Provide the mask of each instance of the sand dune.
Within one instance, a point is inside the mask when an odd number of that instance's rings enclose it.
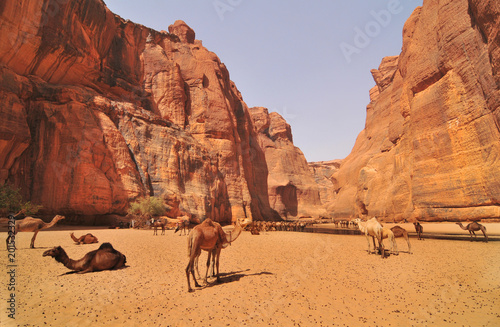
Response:
[[[35,249],[28,249],[32,233],[20,233],[16,240],[16,320],[6,317],[6,301],[2,301],[1,318],[3,326],[152,326],[295,326],[392,326],[433,325],[500,326],[500,242],[481,242],[411,239],[414,254],[406,254],[406,243],[398,238],[399,255],[383,259],[376,255],[367,255],[365,236],[286,232],[270,232],[255,236],[246,231],[229,247],[222,251],[221,260],[222,283],[206,285],[192,293],[187,292],[185,269],[187,262],[186,237],[167,231],[166,236],[153,236],[151,230],[77,230],[76,235],[91,232],[99,238],[100,244],[75,245],[67,230],[39,232]],[[64,275],[69,270],[52,258],[41,256],[45,250],[60,244],[72,259],[79,259],[86,253],[99,247],[102,242],[109,242],[126,256],[128,267],[117,271]],[[7,294],[8,274],[4,274],[2,294]],[[7,251],[1,250],[2,262],[7,262]],[[206,255],[203,254],[199,264],[202,272]],[[0,233],[0,237],[6,238],[6,233]]]

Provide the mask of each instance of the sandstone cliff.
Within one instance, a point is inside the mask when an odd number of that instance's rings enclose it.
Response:
[[[267,189],[267,164],[246,105],[223,63],[196,39],[194,31],[181,20],[170,26],[168,32],[159,32],[122,19],[110,12],[101,0],[49,0],[23,1],[5,0],[0,5],[0,115],[0,183],[9,183],[21,188],[25,198],[43,205],[45,212],[84,216],[126,213],[130,201],[145,195],[161,196],[168,205],[171,217],[185,212],[226,222],[237,217],[248,217],[256,219],[277,219],[279,215],[270,207]]]
[[[294,146],[290,125],[277,113],[273,112],[269,114],[267,108],[255,107],[249,109],[258,137],[259,145],[263,149],[269,173],[268,178],[268,188],[270,205],[284,219],[293,219],[307,217],[317,217],[326,215],[326,211],[322,204],[318,186],[301,150]]]
[[[422,8],[417,8],[405,24],[403,35],[403,48],[400,56],[384,58],[379,68],[372,71],[376,86],[370,91],[371,101],[367,108],[366,126],[357,138],[354,148],[333,177],[338,193],[328,209],[338,217],[377,216],[387,220],[462,220],[500,217],[500,133],[499,129],[500,107],[500,5],[497,0],[425,0]]]

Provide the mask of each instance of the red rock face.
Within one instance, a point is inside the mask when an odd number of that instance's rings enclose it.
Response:
[[[21,188],[26,198],[43,206],[46,213],[86,215],[125,214],[131,200],[144,195],[161,196],[170,207],[169,214],[175,216],[181,212],[190,213],[200,218],[209,217],[222,222],[229,222],[235,218],[276,219],[276,212],[270,208],[267,190],[267,165],[245,103],[235,85],[231,82],[226,68],[216,55],[203,47],[201,41],[195,40],[195,32],[180,20],[169,27],[169,33],[155,31],[122,19],[109,11],[100,0],[38,1],[23,2],[7,0],[0,5],[0,70],[0,112],[2,117],[0,139],[0,183],[8,182]]]
[[[499,120],[500,106],[499,44],[500,8],[497,1],[464,0],[456,1],[434,1],[425,1],[423,8],[417,8],[405,25],[403,36],[403,49],[399,57],[384,58],[378,70],[371,71],[378,86],[370,91],[371,101],[367,108],[366,128],[361,132],[351,153],[343,162],[338,172],[333,177],[340,191],[328,209],[338,217],[377,216],[387,220],[417,219],[422,220],[461,220],[500,217],[500,163],[497,159],[500,148]]]
[[[314,217],[325,216],[326,212],[322,204],[318,187],[303,153],[293,143],[290,125],[278,114],[274,112],[269,114],[267,108],[255,107],[250,109],[250,111],[261,148],[263,149],[269,172],[267,183],[268,187],[270,206],[284,219],[293,219],[305,217]]]

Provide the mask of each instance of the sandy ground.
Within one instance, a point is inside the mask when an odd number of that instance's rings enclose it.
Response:
[[[382,259],[377,255],[367,255],[365,236],[286,232],[267,232],[255,237],[246,231],[229,247],[222,251],[221,260],[222,283],[205,285],[188,294],[185,272],[187,261],[187,238],[169,231],[163,236],[153,236],[150,230],[100,230],[76,230],[77,237],[91,231],[102,242],[110,242],[127,257],[127,268],[116,271],[64,275],[68,269],[50,257],[42,257],[43,251],[60,244],[72,259],[80,259],[85,253],[98,248],[100,244],[74,245],[67,230],[39,232],[36,242],[37,249],[28,249],[32,233],[19,233],[16,239],[15,292],[8,291],[9,278],[8,255],[5,249],[0,250],[3,273],[0,321],[2,326],[296,326],[500,326],[500,242],[475,242],[429,239],[422,241],[411,238],[413,254],[408,254],[406,242],[398,238],[399,255]],[[15,296],[15,320],[7,317],[7,301],[12,292]],[[0,232],[0,238],[5,239],[8,234]],[[204,252],[200,264],[207,258]]]

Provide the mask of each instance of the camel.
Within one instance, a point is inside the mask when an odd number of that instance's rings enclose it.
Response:
[[[188,250],[189,262],[186,268],[186,273],[189,292],[193,292],[190,282],[190,272],[192,276],[196,287],[200,287],[197,281],[194,273],[197,262],[202,250],[208,251],[207,266],[204,281],[207,282],[208,273],[210,265],[210,260],[212,256],[213,267],[217,269],[217,282],[220,282],[219,273],[219,260],[221,250],[229,245],[237,239],[246,225],[243,225],[237,220],[235,227],[230,234],[226,234],[222,228],[221,225],[207,218],[200,224],[194,227],[188,237]],[[249,223],[245,221],[244,224]]]
[[[97,237],[96,237],[90,233],[88,233],[78,238],[75,237],[73,231],[70,235],[73,240],[79,245],[80,244],[87,244],[98,243],[98,241]]]
[[[189,220],[185,219],[182,219],[182,220],[176,223],[176,227],[174,231],[174,233],[180,231],[179,236],[183,235],[182,234],[182,230],[184,233],[184,235],[189,234],[192,229],[195,225],[196,224],[192,224]],[[187,234],[186,232],[187,229]]]
[[[473,234],[475,239],[477,239],[475,232],[481,230],[483,234],[485,237],[485,242],[488,242],[488,238],[486,232],[486,227],[474,221],[475,222],[470,223],[466,226],[464,227],[461,222],[457,222],[456,224],[457,224],[464,230],[468,230],[470,234],[471,238],[471,242],[473,239]]]
[[[372,237],[374,248],[374,254],[376,250],[375,237],[379,244],[379,248],[382,258],[385,258],[385,253],[382,236],[383,232],[383,229],[381,225],[374,216],[373,218],[365,222],[358,218],[354,219],[354,222],[356,222],[361,232],[365,234],[368,244],[368,253],[371,254],[370,247],[369,237]]]
[[[157,231],[158,227],[161,227],[162,231],[161,235],[165,235],[165,221],[161,220],[156,220],[150,225],[154,228],[154,232],[153,235],[157,235]]]
[[[382,232],[382,240],[384,239],[388,239],[391,245],[391,248],[390,253],[396,255],[400,254],[397,248],[397,244],[395,240],[395,236],[392,230],[385,227],[383,227]]]
[[[62,247],[58,246],[44,252],[43,257],[48,256],[53,257],[56,261],[61,263],[69,269],[75,271],[80,274],[97,271],[108,270],[115,270],[124,267],[126,262],[126,256],[114,249],[110,243],[103,243],[98,249],[87,253],[84,257],[78,260],[74,260],[70,259]]]
[[[423,229],[422,224],[421,226],[419,222],[415,222],[413,223],[418,236],[418,240],[424,240],[423,237]]]
[[[11,240],[19,232],[35,232],[31,240],[30,248],[34,248],[34,243],[37,235],[39,231],[53,227],[57,222],[65,218],[64,216],[56,215],[50,223],[46,223],[42,220],[38,218],[28,217],[15,221],[15,229],[13,234],[9,233],[7,240],[7,247]]]
[[[403,228],[399,226],[395,226],[391,228],[391,230],[393,233],[395,238],[403,237],[406,241],[408,245],[408,251],[411,255],[412,254],[410,241],[409,240],[408,232]]]

